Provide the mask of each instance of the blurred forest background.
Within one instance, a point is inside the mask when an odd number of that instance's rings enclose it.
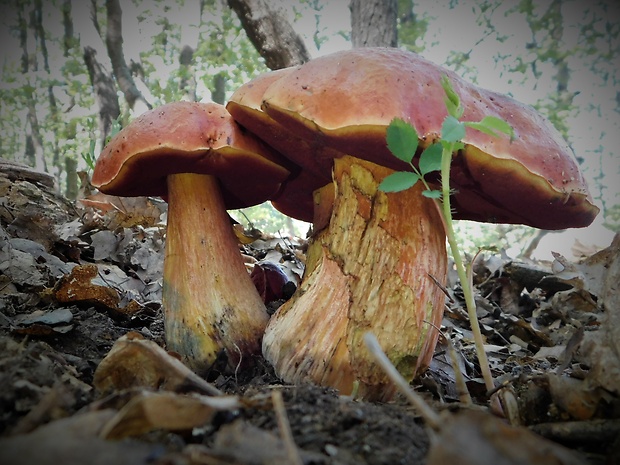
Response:
[[[317,56],[349,47],[378,44],[410,49],[484,87],[509,95],[540,110],[564,135],[577,155],[601,213],[594,227],[585,232],[583,242],[608,246],[613,231],[620,231],[620,3],[616,0],[418,0],[363,1],[333,0],[0,0],[0,157],[22,162],[55,175],[60,190],[70,199],[78,196],[80,170],[88,173],[107,138],[134,117],[149,108],[180,99],[223,103],[236,87],[266,70],[297,64]],[[512,255],[531,255],[529,247],[545,234],[523,227],[459,225],[469,249],[489,244],[509,244]],[[268,231],[287,230],[286,220],[264,205],[244,211],[256,227]],[[297,224],[297,234],[305,234],[304,225]],[[553,246],[558,247],[558,238],[551,238]]]

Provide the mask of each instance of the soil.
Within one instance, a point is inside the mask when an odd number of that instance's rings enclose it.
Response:
[[[165,209],[158,201],[143,199],[140,204],[124,204],[120,217],[115,198],[87,197],[107,205],[66,201],[49,186],[23,175],[0,177],[1,262],[0,275],[0,464],[41,463],[221,464],[288,463],[325,464],[448,464],[438,456],[438,444],[450,451],[452,438],[433,430],[402,394],[390,403],[369,403],[320,386],[283,384],[264,360],[257,358],[251,369],[224,376],[215,368],[203,377],[224,395],[242,404],[242,408],[221,408],[200,426],[181,428],[164,425],[113,441],[100,434],[133,398],[164,390],[181,398],[205,393],[185,383],[172,388],[162,385],[119,387],[104,393],[95,385],[95,372],[115,344],[125,336],[143,338],[165,348],[160,299],[162,235],[160,216]],[[584,332],[594,332],[605,322],[599,307],[576,306],[571,286],[539,264],[532,264],[517,286],[508,266],[518,265],[502,256],[498,265],[490,258],[477,265],[481,317],[494,378],[504,386],[503,402],[513,400],[517,415],[505,415],[509,409],[505,403],[503,424],[512,423],[519,434],[511,437],[513,451],[504,451],[499,459],[462,450],[461,463],[620,463],[620,412],[617,389],[607,386],[604,377],[591,378],[592,367],[571,352],[571,340],[579,345]],[[496,412],[481,381],[457,282],[451,282],[447,291],[450,297],[442,328],[446,336],[438,346],[430,369],[411,385],[449,426],[454,412]],[[97,265],[100,280],[87,279],[83,297],[62,302],[63,286],[76,266]],[[557,450],[545,458],[516,459],[515,452],[529,445],[530,435],[572,454],[568,460]],[[244,249],[259,259],[278,253],[281,264],[295,261],[281,249],[282,241],[264,238]],[[453,365],[448,356],[448,339],[458,352],[458,363],[474,402],[467,407],[459,397]],[[588,380],[591,389],[555,387],[557,370],[572,382]],[[523,284],[539,271],[549,278],[543,289]],[[559,402],[558,392],[570,393],[587,408]],[[476,430],[478,421],[472,420],[453,442],[467,441],[468,429]],[[274,391],[282,394],[285,416],[276,410]],[[117,301],[101,297],[112,288],[117,291]],[[287,242],[300,257],[304,244]],[[484,443],[501,450],[496,436]],[[564,425],[564,436],[551,427]],[[292,441],[285,436],[286,424],[290,427]],[[594,389],[597,397],[586,397]]]

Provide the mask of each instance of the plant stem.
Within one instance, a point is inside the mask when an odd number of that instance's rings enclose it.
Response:
[[[476,307],[472,285],[467,275],[463,262],[453,226],[450,197],[450,169],[454,144],[445,144],[443,147],[441,165],[442,205],[447,231],[446,230],[448,240],[464,295],[471,327],[474,337],[475,346],[481,370],[487,391],[490,391],[494,389],[493,379],[491,374],[487,357],[484,348],[484,343],[477,316]]]

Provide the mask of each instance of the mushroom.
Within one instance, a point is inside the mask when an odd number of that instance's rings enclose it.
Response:
[[[268,318],[265,307],[244,266],[226,209],[234,209],[261,203],[278,191],[281,183],[290,173],[277,162],[281,157],[262,142],[240,128],[222,105],[211,103],[175,102],[146,112],[120,131],[104,148],[97,161],[92,179],[92,184],[104,193],[122,196],[150,195],[167,197],[168,211],[163,283],[163,304],[165,315],[165,336],[168,349],[178,353],[190,367],[199,373],[204,373],[213,363],[221,352],[225,353],[230,368],[249,361],[260,349],[261,338]]]
[[[274,207],[284,214],[303,221],[313,222],[313,191],[331,182],[331,168],[333,158],[341,156],[341,153],[322,146],[318,146],[291,133],[263,112],[261,108],[264,92],[273,84],[296,69],[289,67],[262,74],[237,89],[232,95],[226,107],[237,123],[248,127],[271,147],[278,151],[285,150],[290,160],[289,164],[285,165],[291,174],[280,190],[271,200]],[[304,168],[300,169],[299,160]]]
[[[495,138],[468,128],[464,149],[454,154],[451,173],[455,218],[494,222],[519,223],[547,229],[587,226],[598,213],[572,152],[552,125],[532,109],[506,96],[481,89],[413,53],[396,49],[362,48],[327,55],[292,69],[263,91],[261,132],[255,131],[250,117],[243,124],[261,137],[271,136],[264,128],[269,115],[275,127],[288,131],[287,140],[305,139],[317,152],[334,151],[333,183],[315,191],[315,217],[331,216],[326,228],[316,228],[309,247],[306,272],[297,293],[272,316],[263,340],[263,353],[283,379],[289,382],[304,380],[335,387],[347,395],[357,383],[359,394],[372,399],[389,399],[394,393],[384,375],[375,367],[362,342],[363,333],[372,328],[392,362],[409,381],[429,364],[439,334],[431,325],[439,325],[443,312],[443,297],[439,287],[446,279],[445,230],[434,202],[420,194],[421,187],[395,194],[379,192],[378,183],[394,170],[411,169],[391,154],[386,145],[386,128],[396,116],[412,123],[420,136],[420,150],[439,139],[442,123],[447,114],[440,78],[447,74],[465,109],[463,120],[476,121],[491,115],[507,121],[515,130],[515,139]],[[326,165],[299,157],[295,145],[278,147],[279,151],[304,168]]]

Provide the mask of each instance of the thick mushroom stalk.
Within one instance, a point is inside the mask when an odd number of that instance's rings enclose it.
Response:
[[[332,210],[329,225],[313,237],[309,246],[307,266],[302,284],[294,296],[277,311],[268,325],[263,341],[263,353],[283,379],[289,382],[308,381],[337,388],[343,394],[350,394],[358,381],[358,394],[368,399],[387,400],[394,394],[393,387],[382,371],[377,369],[363,342],[364,333],[371,330],[376,334],[384,350],[401,373],[410,380],[429,364],[438,336],[435,326],[439,326],[443,313],[444,295],[433,279],[445,283],[447,268],[444,225],[435,203],[422,195],[419,188],[400,193],[385,193],[378,190],[378,183],[393,170],[347,156],[334,161],[334,184],[316,192],[316,211]]]
[[[243,264],[226,209],[240,208],[261,203],[276,193],[290,172],[279,164],[280,156],[240,128],[222,105],[184,102],[175,102],[147,112],[133,121],[113,138],[100,154],[92,179],[93,184],[105,193],[124,196],[159,195],[168,199],[168,218],[163,283],[163,301],[167,349],[180,353],[185,362],[198,373],[204,373],[223,352],[229,371],[250,360],[260,352],[262,335],[268,319],[265,307]]]

